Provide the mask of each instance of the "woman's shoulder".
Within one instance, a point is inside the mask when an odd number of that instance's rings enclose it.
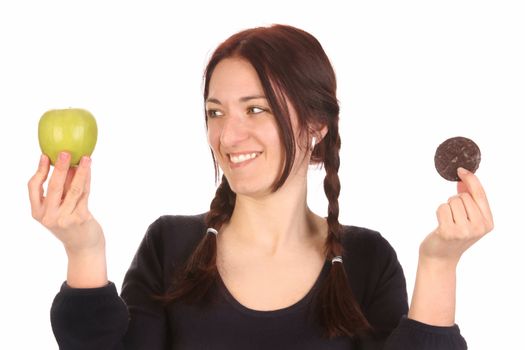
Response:
[[[395,250],[387,239],[378,231],[365,227],[350,225],[342,225],[341,243],[342,243],[346,254],[350,254],[354,256],[359,256],[365,258],[369,258],[373,256],[384,256],[386,255],[395,256]]]
[[[145,237],[145,241],[154,246],[160,251],[164,251],[164,254],[170,255],[183,256],[187,255],[200,241],[206,232],[205,217],[206,213],[192,215],[161,215],[149,225]]]
[[[355,226],[343,226],[341,240],[343,247],[343,262],[347,273],[350,278],[353,291],[366,312],[367,307],[372,303],[377,296],[375,291],[388,282],[390,286],[395,285],[397,289],[392,290],[401,290],[400,298],[406,298],[406,287],[403,270],[398,260],[397,255],[393,247],[383,235],[377,231],[368,228]]]
[[[184,239],[198,238],[195,236],[202,237],[206,231],[205,219],[206,213],[200,213],[202,214],[188,215],[178,215],[168,214],[159,216],[148,228],[148,233],[158,238],[167,239],[171,237],[175,237],[179,240]]]
[[[160,229],[170,232],[186,232],[190,233],[205,230],[205,219],[206,213],[200,213],[202,214],[188,215],[174,215],[170,214],[164,215],[159,216],[151,225],[156,226]]]
[[[375,244],[382,242],[386,240],[380,232],[372,229],[360,226],[350,225],[342,225],[342,235],[341,237],[343,241],[360,242],[372,244],[377,243]]]

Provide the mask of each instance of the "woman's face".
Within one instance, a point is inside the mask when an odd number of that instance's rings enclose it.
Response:
[[[255,70],[249,62],[240,58],[227,58],[219,62],[210,79],[208,97],[205,104],[208,127],[208,140],[217,161],[227,179],[232,190],[238,195],[246,195],[257,197],[271,193],[272,186],[277,178],[281,175],[284,153],[280,138],[277,124],[264,93],[262,86]]]

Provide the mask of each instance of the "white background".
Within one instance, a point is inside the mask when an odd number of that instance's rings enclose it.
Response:
[[[405,270],[410,297],[414,280],[419,242],[436,226],[435,209],[455,193],[455,185],[439,177],[432,162],[436,146],[449,137],[461,135],[474,139],[482,150],[482,162],[478,172],[490,199],[497,227],[463,256],[458,273],[457,321],[471,349],[516,349],[520,346],[524,315],[523,258],[524,177],[523,152],[525,148],[523,120],[525,113],[525,8],[521,1],[269,1],[254,2],[236,1],[161,2],[157,1],[2,1],[0,5],[0,134],[1,169],[0,194],[0,294],[1,349],[57,349],[49,321],[49,307],[65,276],[66,258],[60,243],[31,217],[26,184],[36,168],[40,152],[37,137],[37,122],[46,109],[76,107],[89,108],[99,124],[99,141],[93,155],[91,209],[106,231],[109,277],[119,286],[147,226],[161,214],[194,214],[206,211],[215,189],[211,158],[205,136],[202,99],[202,73],[209,55],[219,43],[237,30],[279,22],[298,26],[317,36],[333,62],[338,78],[341,107],[342,165],[341,222],[379,230],[393,245]],[[325,215],[326,202],[322,188],[322,172],[313,170],[309,185],[309,204],[319,215]]]

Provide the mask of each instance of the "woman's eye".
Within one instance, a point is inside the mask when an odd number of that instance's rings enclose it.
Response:
[[[218,117],[222,115],[222,114],[223,113],[218,110],[212,109],[208,109],[206,113],[209,118],[211,118]]]
[[[260,107],[252,106],[253,107],[249,107],[248,110],[250,114],[258,114],[266,111],[265,109]]]

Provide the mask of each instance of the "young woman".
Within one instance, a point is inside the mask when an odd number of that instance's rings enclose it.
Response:
[[[291,26],[275,25],[242,31],[229,38],[216,49],[205,71],[204,99],[208,140],[215,161],[217,177],[222,170],[222,181],[207,213],[193,216],[163,216],[151,224],[125,277],[120,298],[114,285],[107,279],[103,230],[88,210],[90,179],[90,158],[84,157],[76,171],[69,168],[69,154],[63,153],[57,162],[44,199],[42,186],[49,172],[49,159],[43,155],[37,172],[28,183],[33,216],[63,242],[68,258],[67,278],[53,303],[51,314],[53,330],[61,349],[419,349],[467,349],[455,320],[455,268],[463,252],[493,228],[491,212],[481,184],[474,174],[459,169],[458,193],[437,209],[438,226],[422,243],[413,298],[409,309],[403,271],[391,246],[379,233],[365,228],[341,225],[338,220],[340,182],[338,176],[340,140],[338,128],[339,110],[334,72],[319,42],[310,34]],[[307,206],[307,173],[309,164],[322,164],[326,172],[324,187],[329,202],[327,217],[316,215]]]

